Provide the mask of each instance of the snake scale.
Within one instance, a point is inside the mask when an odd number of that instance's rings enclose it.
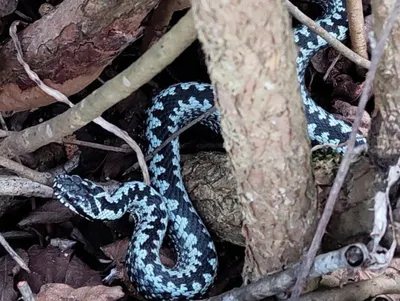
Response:
[[[90,181],[74,175],[58,175],[54,181],[54,196],[76,213],[90,220],[115,220],[121,218],[125,213],[129,213],[135,217],[135,229],[127,251],[126,262],[127,272],[131,280],[145,298],[157,300],[188,300],[202,296],[214,281],[217,271],[218,262],[216,248],[208,231],[192,204],[183,184],[180,163],[179,141],[177,137],[153,157],[149,165],[151,180],[151,187],[139,181],[125,182],[111,195],[104,191],[101,187]],[[194,82],[174,84],[154,97],[152,106],[148,111],[146,135],[149,145],[147,152],[151,153],[166,139],[183,126],[209,109],[214,106],[215,94],[212,85]],[[308,135],[313,144],[338,144],[347,141],[352,128],[317,105],[309,95],[304,82],[305,72],[311,58],[317,51],[327,46],[327,42],[303,25],[294,28],[294,38],[299,50],[296,62],[299,82],[306,115]],[[347,36],[347,21],[345,0],[310,0],[321,5],[324,14],[316,21],[335,38],[342,40]],[[166,267],[160,261],[159,251],[166,234],[170,237],[177,256],[176,266]],[[215,112],[200,122],[219,134],[219,113]],[[360,135],[356,144],[367,142]]]

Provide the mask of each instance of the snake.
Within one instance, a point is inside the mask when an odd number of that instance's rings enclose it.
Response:
[[[55,198],[75,213],[89,220],[117,220],[127,213],[134,217],[135,227],[127,249],[125,264],[129,278],[143,297],[150,300],[189,300],[203,296],[214,282],[217,274],[218,266],[218,257],[215,244],[206,226],[193,205],[183,182],[181,170],[179,137],[175,137],[153,156],[149,163],[150,186],[138,181],[125,182],[113,192],[109,192],[101,185],[77,175],[58,175],[54,178],[53,189]],[[216,92],[211,83],[183,82],[168,87],[152,98],[152,105],[148,108],[145,134],[148,142],[147,154],[151,154],[168,138],[190,122],[215,106]],[[327,42],[304,25],[300,24],[293,29],[294,40],[298,47],[298,54],[296,58],[297,75],[307,123],[307,132],[312,144],[329,144],[338,145],[348,141],[352,127],[318,105],[311,97],[306,87],[305,80],[306,68],[315,53],[327,46]],[[338,40],[345,40],[348,30],[345,0],[308,0],[321,6],[323,14],[315,21]],[[167,266],[162,263],[160,251],[163,241],[168,237],[176,254],[176,263],[172,266]],[[201,120],[201,124],[220,134],[220,114],[218,110]],[[366,143],[365,139],[359,135],[356,140],[358,145]],[[345,146],[336,148],[340,153]]]

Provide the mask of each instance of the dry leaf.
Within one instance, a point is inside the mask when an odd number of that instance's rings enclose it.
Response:
[[[56,247],[49,245],[44,249],[38,246],[33,246],[28,250],[29,260],[29,267],[32,273],[21,272],[23,280],[26,280],[34,293],[37,293],[44,284],[51,283],[64,283],[76,288],[89,285],[98,285],[103,283],[98,272],[92,270],[76,256],[72,256],[74,255],[72,250],[67,250],[63,251]]]
[[[84,301],[110,301],[117,300],[121,298],[125,295],[122,290],[121,286],[109,287],[103,285],[91,286],[93,287],[87,286],[75,289],[68,285],[64,284],[55,283],[47,284],[42,286],[36,298],[36,301]]]

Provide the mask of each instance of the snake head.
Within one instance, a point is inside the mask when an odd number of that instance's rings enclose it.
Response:
[[[81,216],[87,219],[92,220],[96,218],[96,205],[94,196],[104,193],[104,189],[92,182],[75,175],[57,175],[54,180],[53,185],[54,196],[64,205],[71,210]]]

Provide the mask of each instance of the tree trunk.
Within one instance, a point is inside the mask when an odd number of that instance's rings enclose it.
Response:
[[[142,31],[141,23],[151,10],[158,4],[159,0],[118,1],[112,0],[103,1],[65,0],[53,11],[27,27],[18,34],[23,50],[24,59],[46,84],[69,96],[78,92],[84,88],[99,76],[103,70],[116,56],[141,35]],[[30,79],[17,59],[13,42],[9,40],[0,50],[0,60],[2,64],[0,71],[0,111],[12,110],[17,111],[30,109],[50,104],[55,101],[52,97],[46,94]]]
[[[400,157],[400,92],[399,88],[400,80],[400,23],[398,18],[386,43],[385,50],[382,58],[375,78],[374,85],[375,101],[378,108],[377,112],[372,121],[371,131],[369,135],[369,150],[370,156],[378,171],[375,183],[376,185],[376,192],[380,191],[384,192],[388,184],[386,179],[388,175],[389,167],[397,164]],[[374,27],[375,37],[378,41],[388,16],[393,9],[396,0],[373,0],[371,4],[374,18]],[[398,195],[399,191],[394,191],[394,200],[393,216],[395,221],[399,223],[400,217],[400,205]],[[391,231],[387,231],[386,238],[391,240]],[[397,230],[396,236],[400,238]]]
[[[399,81],[400,75],[397,70],[400,70],[400,31],[399,22],[394,26],[386,44],[385,51],[379,66],[374,83],[375,102],[379,109],[372,122],[369,145],[370,153],[375,161],[381,166],[386,168],[391,165],[397,162],[400,154],[400,104],[398,100],[400,99]],[[376,0],[371,2],[374,19],[374,30],[376,39],[379,39],[379,37],[388,15],[392,10],[395,0]]]
[[[225,1],[192,1],[195,21],[199,34],[199,38],[208,57],[208,69],[218,96],[218,106],[222,115],[221,123],[226,149],[230,156],[237,180],[239,197],[243,205],[244,221],[242,230],[246,240],[246,262],[243,276],[245,281],[253,281],[263,274],[277,270],[281,270],[283,266],[298,261],[304,250],[309,244],[315,229],[317,218],[317,206],[310,162],[310,152],[303,106],[300,96],[295,66],[295,50],[290,19],[281,0],[269,1],[268,5],[258,0],[247,0]]]

